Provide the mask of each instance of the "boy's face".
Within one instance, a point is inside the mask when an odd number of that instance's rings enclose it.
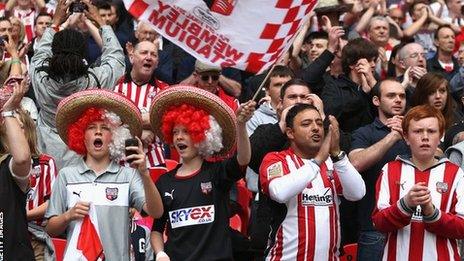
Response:
[[[199,154],[198,148],[194,146],[194,144],[188,131],[183,125],[176,125],[173,129],[172,131],[173,135],[173,144],[179,154],[179,155],[184,161],[187,160],[192,159],[198,156]]]
[[[313,61],[321,55],[323,51],[327,49],[328,45],[328,41],[327,39],[317,38],[316,39],[312,39],[310,43],[309,44],[307,53],[311,61]]]
[[[90,123],[87,127],[85,131],[85,141],[84,141],[87,152],[87,156],[97,159],[103,159],[110,156],[109,151],[109,145],[112,140],[112,135],[110,127],[107,122],[103,121],[97,121]]]
[[[410,147],[413,157],[420,160],[425,161],[429,160],[433,158],[440,142],[440,138],[441,136],[439,128],[439,122],[437,118],[433,117],[417,120],[412,120],[410,121],[408,130],[405,136],[405,140]]]

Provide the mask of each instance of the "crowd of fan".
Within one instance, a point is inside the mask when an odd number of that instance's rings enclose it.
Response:
[[[340,149],[347,152],[348,158],[364,180],[367,194],[359,201],[350,201],[340,198],[341,245],[358,242],[358,259],[375,260],[382,257],[387,237],[375,228],[370,215],[376,207],[376,182],[385,164],[410,151],[403,138],[402,119],[411,107],[428,104],[441,112],[444,117],[446,131],[436,152],[437,157],[447,156],[458,165],[464,164],[464,56],[464,3],[459,0],[359,0],[331,4],[321,0],[319,7],[326,4],[326,10],[313,12],[296,37],[291,48],[274,66],[262,89],[258,90],[268,72],[257,75],[231,68],[222,68],[200,62],[177,46],[159,35],[149,23],[132,20],[121,1],[82,1],[82,10],[62,0],[47,3],[42,0],[9,0],[2,5],[0,24],[0,46],[2,53],[0,80],[2,84],[9,80],[30,78],[30,86],[21,101],[20,120],[29,137],[33,161],[27,198],[27,218],[37,260],[43,260],[48,244],[43,233],[46,222],[44,218],[53,183],[60,169],[76,163],[79,156],[67,148],[56,132],[55,115],[60,100],[78,91],[94,87],[113,90],[131,99],[142,112],[144,127],[142,138],[149,169],[166,165],[166,159],[180,160],[174,148],[160,142],[150,128],[148,112],[155,94],[174,84],[192,85],[214,93],[235,111],[258,91],[258,107],[246,126],[251,143],[252,155],[245,177],[233,187],[230,196],[230,216],[241,221],[241,225],[234,227],[232,242],[237,261],[263,257],[268,241],[273,205],[264,200],[261,164],[267,152],[284,150],[288,145],[285,131],[287,111],[296,103],[308,103],[315,106],[325,121],[332,115],[338,123],[340,134]],[[133,260],[152,260],[158,256],[149,248],[151,226],[144,232],[132,233],[146,243],[132,246]],[[150,222],[141,219],[132,224],[132,232],[136,231],[135,226],[150,226]]]

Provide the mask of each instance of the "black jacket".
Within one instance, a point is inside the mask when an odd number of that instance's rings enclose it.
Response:
[[[341,75],[336,79],[327,83],[322,93],[322,98],[326,115],[331,115],[335,116],[339,123],[340,129],[346,132],[350,133],[358,128],[373,122],[374,116],[370,94],[364,92],[361,87],[344,75]]]
[[[310,87],[312,92],[320,96],[323,90],[325,85],[330,81],[334,79],[327,71],[327,69],[335,58],[334,54],[327,50],[323,50],[325,51],[317,58],[306,68],[301,71],[299,75]]]
[[[458,73],[460,66],[457,60],[453,57],[452,56],[453,67],[453,71],[451,72],[446,72],[441,66],[438,60],[438,52],[435,56],[428,60],[427,61],[427,71],[430,72],[437,72],[442,74],[447,80],[449,82],[453,76],[457,73]]]

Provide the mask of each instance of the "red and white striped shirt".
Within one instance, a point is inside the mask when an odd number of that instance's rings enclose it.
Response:
[[[140,110],[142,114],[148,114],[153,100],[157,93],[163,89],[169,87],[169,85],[161,81],[157,80],[154,81],[154,84],[150,83],[147,83],[143,85],[138,85],[132,81],[122,78],[118,84],[115,87],[114,91],[122,94],[128,98],[135,103]],[[165,163],[162,145],[158,138],[156,138],[156,141],[148,146],[145,151],[147,158],[147,167],[151,168]],[[125,162],[124,165],[129,166]]]
[[[309,160],[303,159],[296,155],[291,148],[280,152],[272,152],[266,155],[260,167],[260,181],[263,192],[272,199],[272,214],[270,243],[266,252],[266,260],[338,260],[338,248],[340,243],[339,202],[338,194],[343,192],[340,176],[334,169],[334,165],[330,159],[321,165],[320,169]],[[311,164],[317,167],[313,172],[314,178],[308,183],[302,185],[303,190],[297,189],[286,180],[286,189],[292,191],[290,198],[281,204],[274,201],[270,188],[271,181],[275,182],[279,179],[284,179],[288,175],[300,175],[299,171],[304,170],[303,166],[311,168]],[[336,167],[339,173],[344,173],[344,177],[350,176],[355,177],[356,190],[360,191],[364,188],[364,193],[360,193],[362,199],[365,191],[361,177],[345,157]]]
[[[385,245],[383,260],[460,260],[458,250],[456,238],[464,238],[464,172],[457,166],[446,159],[440,160],[435,166],[423,171],[418,170],[411,161],[399,158],[388,163],[382,168],[382,174],[377,181],[376,192],[377,201],[372,218],[374,225],[379,231],[388,233],[386,247]],[[414,184],[420,182],[425,182],[430,191],[433,205],[439,210],[438,215],[431,219],[423,216],[419,205],[413,214],[409,213],[405,207],[400,203],[400,199],[406,195]]]
[[[38,161],[38,165],[34,164],[31,170],[30,181],[30,188],[27,195],[27,210],[31,210],[37,208],[49,199],[52,189],[54,183],[58,173],[56,167],[54,159],[50,156],[45,154],[40,154]],[[37,225],[42,225],[43,220],[37,220]]]
[[[32,41],[35,36],[34,27],[34,22],[36,17],[38,13],[35,9],[22,10],[18,8],[14,8],[13,13],[13,15],[19,19],[20,19],[24,26],[25,30],[25,37],[24,42],[27,43]]]

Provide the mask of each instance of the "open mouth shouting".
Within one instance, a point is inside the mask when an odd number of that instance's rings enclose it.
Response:
[[[101,150],[103,146],[103,142],[101,138],[96,138],[93,143],[95,149],[97,150]]]
[[[179,151],[180,152],[181,152],[185,151],[188,147],[187,145],[181,142],[178,142],[180,143],[176,143],[178,144],[176,145]]]

